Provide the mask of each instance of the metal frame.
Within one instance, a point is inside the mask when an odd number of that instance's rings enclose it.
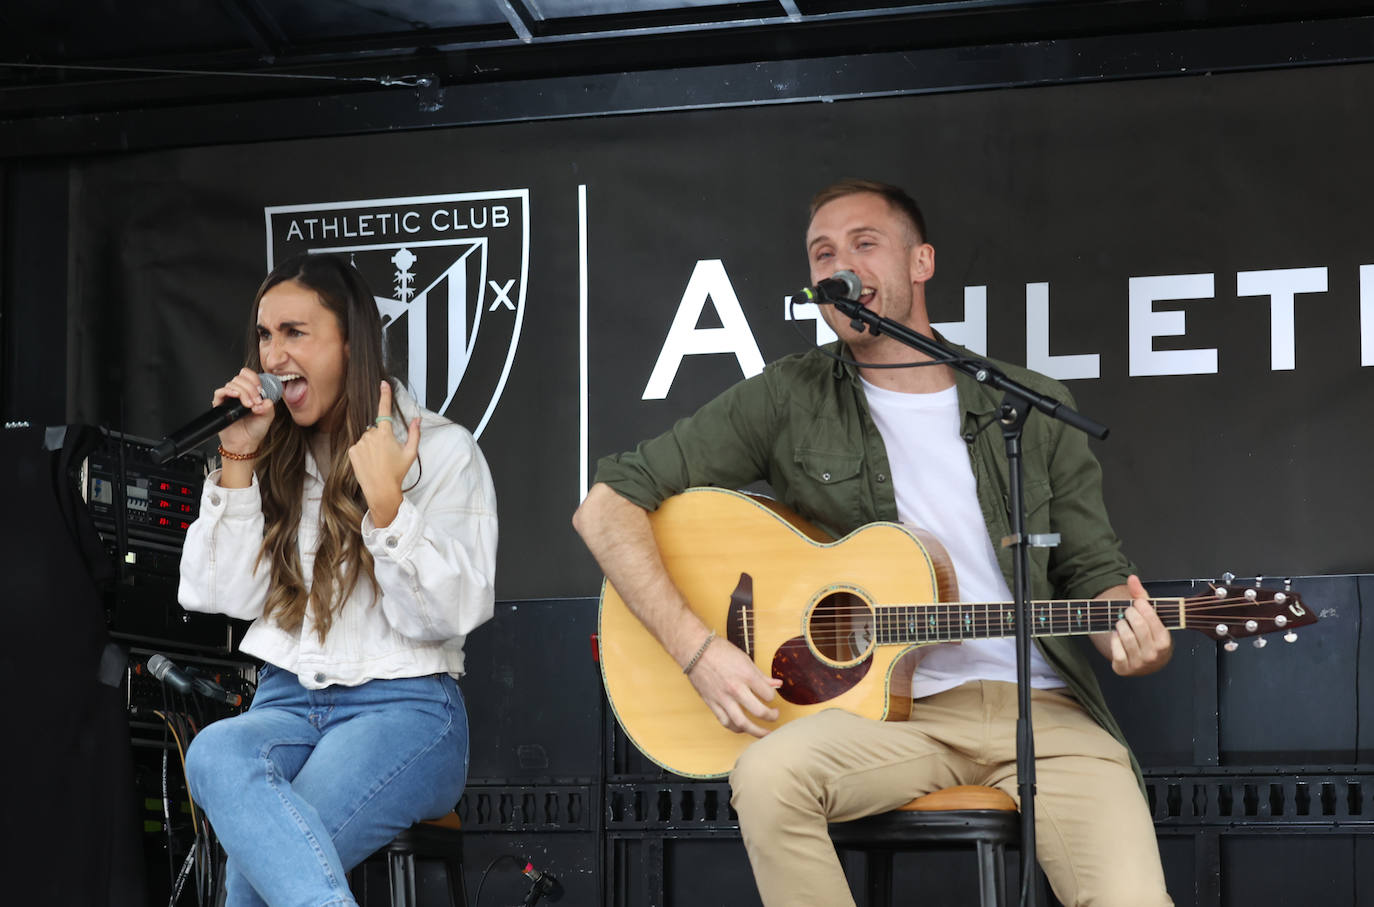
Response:
[[[0,158],[58,156],[542,120],[787,103],[810,103],[917,94],[1354,63],[1374,60],[1374,16],[1063,39],[1036,42],[950,47],[517,80],[444,86],[437,84],[308,96],[17,118],[0,121]]]

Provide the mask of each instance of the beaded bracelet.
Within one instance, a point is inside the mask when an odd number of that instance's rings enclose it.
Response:
[[[689,674],[696,665],[710,644],[718,636],[713,628],[683,670],[684,675]]]
[[[260,454],[261,450],[259,449],[247,454],[238,453],[227,450],[222,444],[218,446],[218,451],[222,458],[235,461],[245,461],[257,458]]]

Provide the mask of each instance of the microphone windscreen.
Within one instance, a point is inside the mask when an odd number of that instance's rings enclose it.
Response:
[[[844,300],[857,300],[862,293],[862,284],[860,280],[854,272],[847,270],[842,270],[834,273],[831,279],[841,281],[845,286]]]
[[[284,384],[277,376],[269,373],[260,373],[259,375],[263,398],[276,402],[281,400],[283,394]]]
[[[157,680],[162,680],[165,674],[173,667],[171,662],[161,654],[154,654],[148,659],[147,665],[150,672]]]
[[[191,682],[171,661],[161,654],[154,654],[147,660],[147,667],[154,678],[181,693],[189,693],[191,689]]]

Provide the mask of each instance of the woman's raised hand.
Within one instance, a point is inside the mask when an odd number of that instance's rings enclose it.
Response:
[[[407,428],[407,438],[404,445],[398,442],[391,428],[392,416],[392,390],[388,381],[381,382],[377,420],[349,450],[349,456],[354,472],[371,512],[374,524],[380,528],[389,525],[398,512],[402,498],[402,483],[407,472],[417,457],[420,435],[420,420],[418,416],[412,419]]]

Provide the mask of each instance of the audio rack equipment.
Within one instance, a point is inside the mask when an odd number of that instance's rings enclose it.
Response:
[[[172,694],[161,682],[152,676],[147,666],[148,659],[157,653],[169,658],[179,667],[189,672],[212,680],[231,693],[239,693],[244,699],[237,707],[201,697],[192,698],[192,694],[185,694],[181,701],[190,703],[209,720],[235,715],[245,710],[250,702],[257,683],[257,663],[247,659],[215,657],[172,645],[159,645],[156,649],[135,643],[127,648],[129,654],[126,678],[126,706],[129,712],[131,732],[135,746],[163,746],[163,730],[161,721],[153,714],[153,710],[165,708]]]
[[[193,452],[159,464],[153,440],[102,429],[100,443],[86,457],[74,478],[88,507],[96,529],[115,565],[118,581],[107,590],[106,610],[109,629],[117,639],[155,646],[168,643],[195,648],[206,653],[230,653],[244,629],[243,623],[217,614],[188,613],[177,604],[180,558],[187,530],[198,514],[201,493],[207,471],[206,458]]]
[[[175,576],[187,528],[198,514],[200,495],[206,473],[205,458],[189,453],[164,463],[157,463],[154,441],[107,430],[102,443],[84,461],[79,482],[97,529],[111,554],[128,569]]]

